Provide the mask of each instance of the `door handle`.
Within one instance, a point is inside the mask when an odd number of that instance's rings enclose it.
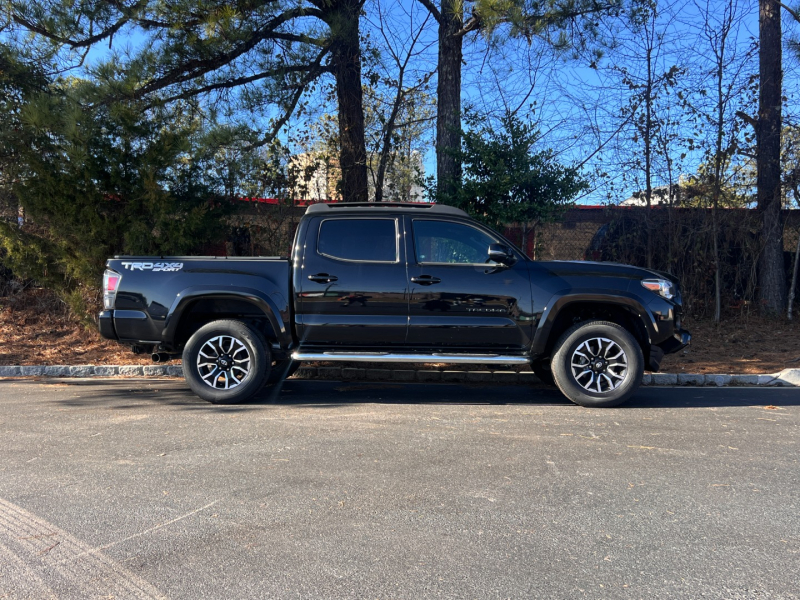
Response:
[[[411,282],[416,283],[420,285],[429,285],[436,284],[441,282],[440,278],[427,275],[423,275],[416,277],[411,277]]]
[[[318,273],[320,274],[310,275],[308,277],[309,280],[319,283],[329,283],[337,281],[338,277],[324,273]]]

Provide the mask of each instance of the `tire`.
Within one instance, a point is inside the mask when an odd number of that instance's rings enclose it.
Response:
[[[301,363],[290,358],[272,362],[271,370],[266,380],[265,385],[273,385],[279,382],[279,381],[287,379],[297,371]]]
[[[532,370],[542,383],[549,386],[555,386],[555,382],[549,361],[536,361],[531,364]]]
[[[564,333],[558,342],[551,363],[555,383],[564,395],[574,403],[587,407],[612,407],[622,404],[630,398],[640,386],[644,369],[643,353],[637,341],[629,331],[615,323],[605,321],[591,320],[576,325]]]
[[[263,387],[265,380],[269,375],[271,363],[269,350],[261,335],[240,321],[230,320],[218,320],[205,325],[193,334],[185,346],[182,358],[185,379],[192,391],[202,399],[215,404],[231,404],[243,402],[253,396]]]

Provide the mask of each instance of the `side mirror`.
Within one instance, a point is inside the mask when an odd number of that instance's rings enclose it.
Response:
[[[510,248],[502,244],[495,243],[490,245],[488,251],[488,257],[491,261],[508,266],[513,265],[516,261],[516,259]]]

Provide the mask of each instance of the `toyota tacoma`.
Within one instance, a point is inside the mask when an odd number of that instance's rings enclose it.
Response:
[[[632,396],[639,386],[645,369],[657,370],[664,354],[678,351],[689,343],[690,335],[681,328],[682,304],[678,281],[668,274],[612,263],[531,260],[504,237],[455,208],[436,204],[339,203],[310,205],[299,224],[290,257],[116,257],[108,261],[103,280],[104,309],[98,317],[101,335],[129,345],[137,352],[152,352],[155,361],[181,357],[186,382],[199,397],[214,403],[244,402],[265,385],[287,376],[302,361],[508,365],[529,365],[544,383],[555,384],[572,402],[589,407],[617,406]]]

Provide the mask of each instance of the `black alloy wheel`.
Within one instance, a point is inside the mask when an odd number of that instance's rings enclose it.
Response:
[[[213,403],[228,404],[243,402],[254,395],[262,388],[270,370],[269,350],[262,337],[255,331],[242,322],[233,320],[219,320],[206,324],[193,334],[185,346],[182,361],[185,379],[194,393],[205,400]]]
[[[630,398],[640,386],[644,369],[644,359],[640,345],[630,332],[616,323],[606,321],[592,320],[576,324],[561,336],[551,363],[555,383],[566,397],[577,404],[588,407],[611,407],[621,404]]]

